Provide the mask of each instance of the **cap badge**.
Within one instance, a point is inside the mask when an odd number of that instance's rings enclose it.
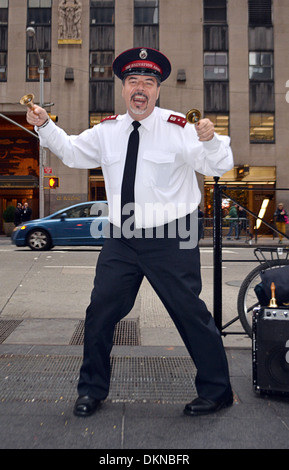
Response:
[[[145,59],[148,57],[148,53],[146,49],[141,49],[140,54],[139,52],[139,57],[144,60]]]

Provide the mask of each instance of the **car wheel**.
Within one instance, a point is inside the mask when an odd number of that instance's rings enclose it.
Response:
[[[49,250],[52,246],[50,237],[47,232],[41,229],[36,229],[31,232],[28,236],[27,243],[30,248],[35,251],[40,251]]]

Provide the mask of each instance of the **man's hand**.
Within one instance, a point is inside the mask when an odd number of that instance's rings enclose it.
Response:
[[[49,118],[48,114],[45,109],[42,108],[34,104],[33,109],[27,108],[27,112],[26,117],[28,123],[34,126],[38,126],[39,127],[45,123]]]
[[[203,119],[202,119],[195,125],[197,133],[199,140],[203,142],[208,141],[212,139],[214,135],[214,125],[209,119],[205,118]]]

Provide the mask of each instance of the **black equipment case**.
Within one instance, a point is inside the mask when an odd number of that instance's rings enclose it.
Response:
[[[253,333],[252,349],[253,369],[253,387],[256,392],[262,394],[273,394],[289,396],[289,307],[280,307],[276,308],[262,307],[254,310],[252,327]]]

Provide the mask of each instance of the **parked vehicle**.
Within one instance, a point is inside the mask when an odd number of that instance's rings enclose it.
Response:
[[[107,201],[89,201],[68,207],[41,219],[32,220],[15,227],[11,236],[12,243],[19,247],[27,246],[36,251],[41,251],[48,250],[55,246],[97,246],[103,244],[105,237],[105,227],[108,222],[108,206]]]

